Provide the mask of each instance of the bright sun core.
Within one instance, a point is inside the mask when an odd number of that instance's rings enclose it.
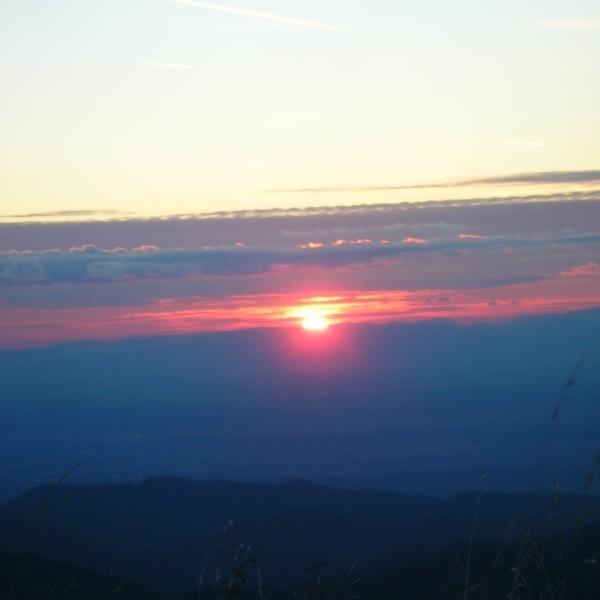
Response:
[[[312,315],[306,317],[302,322],[302,327],[307,330],[318,331],[324,330],[328,328],[329,324],[326,318],[322,316],[318,315]]]

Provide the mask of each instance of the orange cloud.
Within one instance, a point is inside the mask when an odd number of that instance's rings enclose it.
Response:
[[[310,243],[300,245],[299,248],[304,249],[308,249],[324,247],[322,243],[314,242],[308,242]]]

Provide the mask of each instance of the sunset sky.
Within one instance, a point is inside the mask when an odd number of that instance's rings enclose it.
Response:
[[[295,323],[310,311],[328,316],[332,322],[413,320],[446,316],[464,322],[505,320],[521,314],[568,311],[600,305],[600,9],[596,1],[476,2],[361,0],[199,2],[194,0],[105,0],[98,2],[24,0],[0,5],[0,348],[18,348],[76,339],[193,332]]]

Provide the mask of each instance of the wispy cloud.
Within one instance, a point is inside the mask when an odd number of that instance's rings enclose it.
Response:
[[[600,183],[600,170],[588,170],[586,171],[563,171],[541,172],[515,174],[504,176],[492,177],[463,181],[458,185],[502,184],[540,184],[573,183]]]
[[[587,171],[559,171],[515,174],[482,178],[434,183],[405,185],[338,187],[299,188],[272,190],[267,190],[266,193],[300,193],[345,192],[364,192],[387,191],[444,188],[455,188],[488,185],[522,185],[573,184],[595,184],[600,183],[600,170],[591,170]],[[507,142],[512,143],[531,144],[538,145],[538,142]]]
[[[179,64],[172,63],[152,62],[142,62],[138,64],[141,64],[147,66],[162,68],[172,69],[179,70],[188,70],[193,69],[193,65]]]
[[[502,140],[499,142],[503,144],[516,145],[534,147],[546,147],[549,145],[543,142],[534,141],[514,140]]]
[[[575,30],[587,30],[600,31],[600,17],[572,17],[568,18],[561,18],[545,20],[538,23],[539,27],[556,29]]]
[[[336,26],[303,19],[295,18],[267,12],[238,8],[191,0],[169,0],[175,2],[182,4],[186,4],[209,10],[233,14],[250,17],[283,24],[313,28],[331,30],[338,30],[340,29]]]

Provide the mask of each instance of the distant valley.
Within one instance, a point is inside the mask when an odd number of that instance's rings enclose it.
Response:
[[[600,309],[557,315],[523,317],[507,323],[462,326],[448,320],[380,325],[347,325],[330,328],[324,335],[289,329],[261,329],[211,334],[128,339],[112,342],[78,342],[43,348],[0,352],[0,478],[4,502],[37,483],[54,481],[76,464],[71,481],[84,484],[140,480],[150,476],[175,476],[196,479],[229,479],[276,483],[298,478],[346,488],[367,487],[442,496],[475,488],[480,477],[486,475],[490,489],[528,492],[539,466],[541,492],[552,488],[554,482],[573,492],[583,491],[598,448],[600,373]],[[572,370],[583,358],[584,363],[567,389]],[[544,439],[548,433],[547,446],[540,457]],[[557,403],[562,406],[551,424]]]

